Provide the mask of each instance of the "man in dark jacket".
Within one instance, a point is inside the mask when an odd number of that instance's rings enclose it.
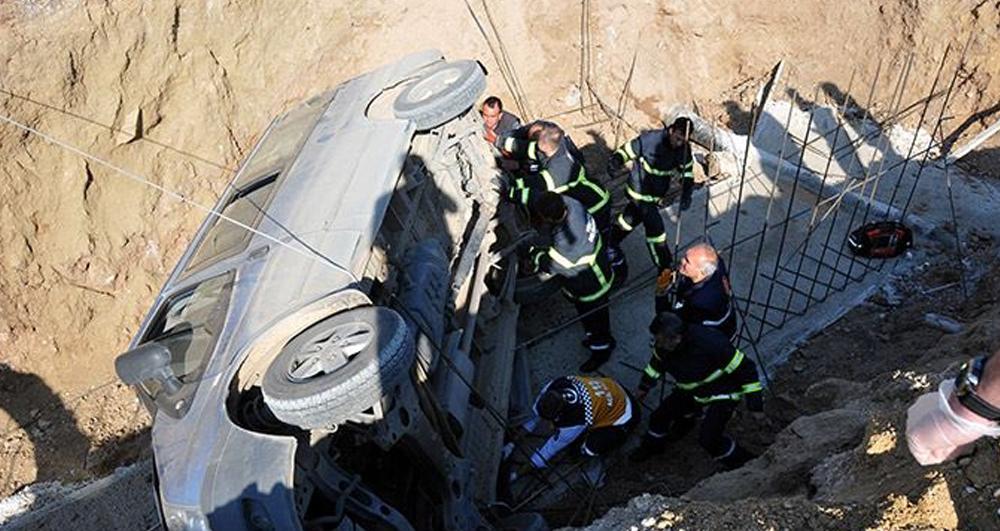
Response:
[[[609,359],[616,344],[610,330],[610,314],[608,306],[608,293],[614,280],[614,275],[603,247],[603,242],[593,219],[582,205],[574,199],[551,192],[546,191],[532,198],[529,205],[533,225],[547,241],[537,243],[531,254],[532,265],[539,270],[559,276],[565,296],[573,303],[581,319],[586,335],[583,342],[592,355],[579,369],[583,372],[593,372]]]
[[[515,115],[503,109],[502,101],[497,96],[489,96],[484,101],[480,111],[483,120],[484,128],[484,137],[490,144],[495,144],[499,137],[521,127],[521,120]]]
[[[717,330],[699,325],[685,323],[674,314],[667,312],[659,315],[651,327],[654,332],[654,351],[641,380],[637,397],[641,401],[665,371],[677,381],[676,386],[651,415],[648,429],[638,449],[629,456],[632,461],[640,462],[664,451],[668,442],[677,440],[695,426],[697,417],[702,416],[698,440],[700,445],[727,469],[737,468],[754,456],[725,434],[725,426],[741,399],[745,397],[751,410],[758,411],[762,410],[761,387],[755,364],[739,350],[733,347],[725,336]]]
[[[582,154],[560,127],[551,122],[537,121],[500,136],[497,146],[505,157],[523,162],[521,169],[516,172],[515,179],[508,191],[508,199],[528,206],[533,195],[548,191],[567,196],[579,201],[594,219],[605,240],[609,237],[611,222],[609,194],[602,185],[588,178]]]
[[[631,161],[632,165],[626,187],[629,202],[615,220],[609,245],[614,255],[620,255],[619,243],[640,223],[644,226],[651,258],[661,272],[671,267],[672,258],[659,205],[668,192],[672,177],[680,178],[682,186],[680,208],[685,211],[690,205],[693,188],[693,161],[689,140],[691,129],[691,120],[682,116],[664,129],[645,132],[621,146],[608,161],[608,174],[613,176]]]
[[[736,312],[732,302],[732,291],[725,265],[714,248],[706,243],[700,243],[688,248],[679,263],[677,272],[679,276],[675,290],[675,299],[671,305],[669,292],[658,290],[656,298],[656,312],[673,311],[686,323],[697,324],[717,329],[732,341],[736,339],[737,325]]]

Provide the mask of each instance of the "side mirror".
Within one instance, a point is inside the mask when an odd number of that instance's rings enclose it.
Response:
[[[117,357],[115,361],[115,369],[118,376],[125,384],[136,385],[148,380],[155,380],[161,384],[165,393],[173,394],[181,390],[182,384],[170,369],[171,355],[170,351],[163,345],[155,342],[150,342],[141,345]]]

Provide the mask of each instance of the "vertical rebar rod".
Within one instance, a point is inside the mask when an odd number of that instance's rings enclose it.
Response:
[[[728,259],[727,263],[733,264],[733,257],[735,249],[734,243],[736,238],[740,215],[740,209],[745,181],[750,149],[754,137],[758,116],[762,109],[757,108],[756,100],[751,109],[751,121],[746,142],[740,175],[740,181],[738,189],[733,227]]]
[[[878,63],[874,77],[869,89],[861,122],[863,124],[871,117],[870,110],[873,101],[876,88],[881,74],[883,63],[881,58]],[[819,259],[821,263],[825,261],[826,254],[829,247],[832,234],[837,222],[842,203],[838,202],[834,211],[823,244]],[[845,184],[845,194],[850,186],[849,182],[852,178],[852,173],[855,163],[860,160],[857,151],[851,159],[849,166],[845,171],[848,180]],[[836,262],[832,269],[839,272],[839,256]],[[829,290],[823,296],[824,300],[829,294]],[[845,278],[852,278],[849,272]],[[848,224],[846,230],[850,231],[850,224]]]
[[[840,108],[836,113],[837,126],[821,179],[820,188],[813,206],[812,213],[802,247],[792,286],[797,286],[800,275],[813,233],[816,229],[816,217],[828,177],[834,153],[837,147],[844,124],[841,117],[845,111],[847,103],[851,97],[856,70],[852,70],[845,96]],[[821,269],[817,266],[815,277],[810,284],[807,300],[813,300],[813,295],[816,284],[819,280],[819,276]]]
[[[961,68],[964,63],[968,49],[972,39],[972,32],[970,35],[956,65],[952,78],[950,82],[934,127],[931,132],[931,145],[940,129],[944,119],[944,115],[950,102],[951,97]],[[907,198],[900,213],[899,221],[903,221],[927,163],[930,152],[930,144],[925,151]],[[950,46],[945,50],[945,56],[946,58]],[[942,59],[942,70],[944,65],[944,59]]]
[[[880,126],[881,136],[878,143],[878,147],[873,151],[868,164],[865,168],[861,190],[857,194],[862,197],[865,195],[865,188],[867,187],[876,156],[882,155],[877,174],[875,179],[871,180],[872,187],[871,196],[874,197],[879,181],[884,175],[881,170],[884,165],[886,145],[889,141],[887,132],[893,125],[895,120],[893,118]],[[907,81],[914,58],[913,52],[909,53],[898,78],[890,100],[891,111],[890,116],[896,116],[904,94]],[[855,220],[862,201],[857,201],[852,208],[851,216],[846,228],[844,240],[840,242],[841,247],[855,224]],[[848,258],[848,275],[853,277],[853,269],[859,258],[852,254]],[[873,202],[869,200],[866,205],[862,219],[862,224],[866,220]],[[839,267],[842,256],[838,256],[835,267]],[[845,289],[847,285],[846,281],[840,289]]]
[[[786,217],[785,224],[782,229],[777,252],[774,258],[772,277],[776,278],[781,259],[788,233],[788,219],[791,215],[797,190],[804,158],[805,150],[800,150],[799,159],[794,178],[786,212]],[[815,110],[815,106],[810,107],[804,142],[807,142],[811,132],[813,119]],[[765,304],[764,319],[766,319],[768,309],[765,307],[770,305],[773,297],[775,282],[772,281],[769,285]],[[793,91],[790,105],[795,106],[795,101],[799,99],[797,91]],[[816,87],[813,102],[818,95],[818,87]],[[789,292],[789,301],[794,297],[794,293]],[[785,134],[789,134],[786,123]],[[761,330],[758,333],[758,340],[761,335]],[[786,321],[782,316],[782,324]]]
[[[885,215],[886,220],[890,217],[894,202],[899,189],[906,175],[906,171],[913,153],[919,135],[917,134],[923,127],[928,111],[947,59],[951,49],[950,43],[946,48],[944,52],[933,81],[927,98],[924,104],[915,130],[904,160],[905,162],[900,170],[895,184],[887,204]],[[942,116],[944,111],[944,106],[942,106]]]
[[[779,162],[777,165],[775,177],[771,183],[771,187],[766,210],[763,220],[757,247],[754,257],[754,264],[751,276],[749,291],[746,296],[747,300],[752,300],[756,285],[762,254],[763,247],[766,237],[770,217],[774,203],[775,193],[783,166],[780,162],[784,160],[785,151],[789,138],[789,134],[783,134],[778,156]],[[784,129],[787,133],[793,113],[794,105],[790,101]],[[756,337],[757,342],[760,338],[760,330]],[[750,313],[749,306],[746,313]],[[765,322],[762,318],[761,323]]]

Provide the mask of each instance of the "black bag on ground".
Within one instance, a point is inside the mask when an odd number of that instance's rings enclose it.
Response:
[[[899,222],[891,221],[880,221],[866,224],[852,232],[847,241],[849,249],[856,255],[869,258],[892,258],[900,255],[912,246],[913,240],[912,230]]]

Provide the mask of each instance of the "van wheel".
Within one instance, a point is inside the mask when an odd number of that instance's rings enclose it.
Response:
[[[485,74],[478,62],[469,60],[441,63],[430,67],[400,93],[392,105],[396,118],[413,120],[418,130],[427,130],[438,126],[460,115],[473,106],[484,91],[486,86]]]
[[[265,403],[280,421],[305,429],[329,428],[354,417],[375,405],[409,374],[415,351],[406,323],[395,311],[384,307],[366,306],[336,314],[314,324],[290,341],[272,362],[265,373],[261,387]]]

